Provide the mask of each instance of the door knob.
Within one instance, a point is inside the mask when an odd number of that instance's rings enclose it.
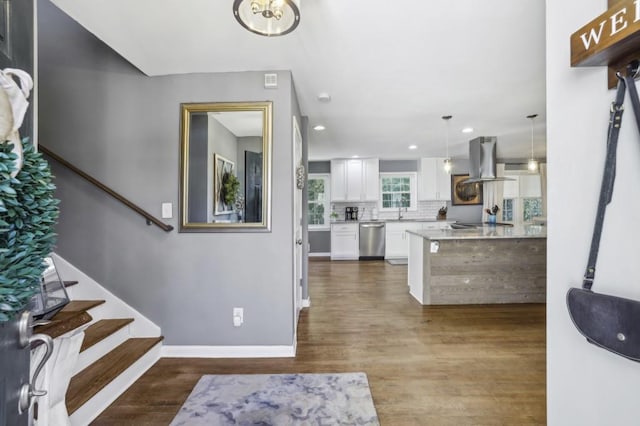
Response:
[[[38,397],[46,395],[47,391],[35,389],[35,383],[44,366],[52,354],[53,350],[53,341],[50,336],[43,334],[39,334],[31,335],[32,320],[29,311],[24,311],[20,319],[19,326],[19,339],[21,347],[31,346],[31,344],[38,341],[45,345],[45,354],[38,364],[36,368],[31,382],[22,385],[19,394],[19,413],[26,411],[30,406],[32,397]]]
[[[302,241],[303,243],[302,238],[301,240],[300,238],[296,240],[296,244],[298,245],[302,245]]]

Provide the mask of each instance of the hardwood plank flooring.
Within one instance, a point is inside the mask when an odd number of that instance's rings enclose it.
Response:
[[[392,266],[384,262],[344,262],[311,261],[309,270],[311,308],[303,310],[300,318],[297,357],[293,359],[162,359],[95,420],[94,425],[168,425],[202,374],[296,373],[363,371],[367,374],[381,425],[544,425],[546,420],[545,304],[495,305],[469,305],[422,307],[409,295],[406,282],[407,266]]]

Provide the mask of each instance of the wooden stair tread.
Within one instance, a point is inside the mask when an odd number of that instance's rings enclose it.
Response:
[[[131,338],[126,341],[98,360],[77,374],[71,379],[66,396],[66,404],[69,415],[73,413],[112,381],[157,344],[163,340],[162,336],[158,337],[146,338]]]
[[[71,312],[86,311],[104,303],[104,300],[71,300],[62,310],[62,312]]]
[[[68,311],[70,312],[61,311],[52,317],[49,324],[34,327],[34,333],[42,333],[48,335],[53,339],[92,321],[92,317],[85,311]]]
[[[133,318],[123,318],[121,319],[106,319],[100,320],[90,326],[86,329],[84,339],[80,351],[82,352],[119,330],[133,321]]]

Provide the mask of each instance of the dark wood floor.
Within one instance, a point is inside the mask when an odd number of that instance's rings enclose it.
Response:
[[[393,266],[383,262],[343,262],[311,261],[310,266],[310,292],[312,307],[301,314],[297,358],[290,359],[162,359],[96,420],[95,425],[160,425],[169,423],[202,374],[363,371],[367,373],[375,405],[382,425],[506,425],[545,424],[546,408],[545,380],[545,305],[490,305],[423,307],[409,296],[406,281],[406,266]]]

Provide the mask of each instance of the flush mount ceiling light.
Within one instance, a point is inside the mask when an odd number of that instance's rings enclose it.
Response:
[[[538,161],[534,158],[533,144],[534,140],[534,121],[537,116],[537,114],[533,114],[526,117],[531,120],[531,154],[530,158],[528,162],[528,170],[531,172],[536,172],[538,169],[539,165]]]
[[[473,133],[474,131],[475,130],[471,127],[466,127],[462,129],[462,133]]]
[[[321,124],[314,126],[313,129],[317,131],[322,131],[326,129],[327,128],[323,125],[319,125]]]
[[[408,148],[408,149],[413,150],[417,149],[417,145],[410,145]]]
[[[299,0],[234,0],[233,7],[233,12],[235,17],[240,24],[248,30],[254,33],[265,36],[279,36],[287,34],[293,31],[299,25],[300,17]]]
[[[446,157],[444,161],[444,169],[446,173],[450,173],[452,169],[452,163],[451,159],[449,155],[449,120],[453,117],[450,115],[445,115],[447,116],[442,116],[442,119],[445,120],[446,126]]]

